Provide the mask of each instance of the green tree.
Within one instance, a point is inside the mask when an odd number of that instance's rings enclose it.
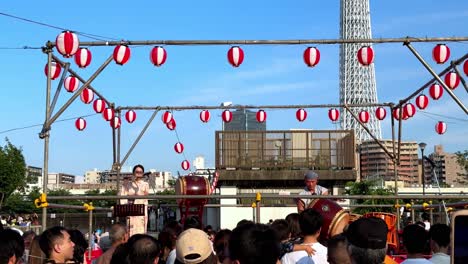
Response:
[[[6,138],[5,140],[6,142],[5,146],[0,146],[0,192],[4,194],[5,201],[15,190],[24,191],[26,186],[26,165],[24,157],[21,148],[18,148],[15,146]]]
[[[455,153],[457,157],[457,162],[463,169],[464,167],[464,172],[459,174],[462,178],[462,179],[460,183],[467,183],[468,181],[468,150],[464,150],[463,152],[459,151]]]
[[[391,195],[395,193],[393,188],[384,188],[377,185],[377,181],[373,181],[365,180],[367,181],[353,182],[347,182],[345,190],[345,194],[352,195]],[[396,211],[392,208],[375,206],[377,207],[358,207],[353,209],[352,212],[360,214],[364,214],[368,212],[392,212]],[[357,199],[354,204],[373,205],[377,205],[394,204],[396,201],[389,199]]]
[[[82,206],[83,202],[79,200],[73,199],[73,197],[70,191],[65,189],[55,189],[57,190],[52,190],[47,193],[48,197],[55,196],[70,196],[70,199],[58,200],[54,200],[52,201],[48,200],[49,204],[50,203],[65,205],[75,205]],[[56,208],[50,208],[48,211],[52,213],[61,213],[65,212],[69,213],[74,212],[83,212],[82,210],[76,209]]]
[[[5,202],[3,209],[3,211],[10,213],[39,213],[40,209],[36,208],[34,204],[34,200],[39,197],[40,193],[40,189],[38,187],[34,187],[27,195],[23,193],[17,192],[11,194]]]
[[[97,207],[110,208],[110,207],[115,205],[116,204],[116,200],[107,200],[105,196],[110,196],[117,195],[117,191],[113,189],[108,189],[101,193],[99,189],[95,189],[97,190],[90,190],[85,192],[85,195],[90,196],[103,196],[103,200],[90,200],[85,202],[93,202],[93,206]]]

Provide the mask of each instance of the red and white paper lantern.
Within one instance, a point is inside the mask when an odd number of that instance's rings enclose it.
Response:
[[[228,123],[232,121],[232,112],[228,110],[224,110],[222,113],[222,120],[226,123]]]
[[[466,76],[468,76],[468,59],[466,60],[465,61],[463,65],[463,69]]]
[[[399,120],[400,120],[400,109],[398,108],[394,108],[392,114],[394,119]],[[402,109],[402,116],[404,116],[404,109]]]
[[[173,116],[171,112],[169,111],[165,111],[163,115],[162,116],[162,120],[164,124],[166,124],[170,122],[173,118]]]
[[[51,76],[50,76],[52,80],[54,80],[60,76],[61,68],[60,64],[54,61],[52,61],[51,64]],[[48,63],[46,63],[44,70],[45,75],[48,76]]]
[[[81,118],[76,119],[75,123],[75,127],[80,131],[83,131],[86,127],[86,121],[85,119],[80,117]]]
[[[78,50],[74,56],[75,63],[81,68],[85,68],[90,65],[92,59],[92,55],[89,49],[85,48],[80,48]]]
[[[335,108],[331,108],[330,110],[329,108],[328,115],[329,118],[332,122],[336,122],[339,118],[340,114],[339,110]]]
[[[358,119],[359,117],[359,119],[362,123],[366,123],[368,122],[370,117],[368,112],[366,111],[361,111],[359,114]]]
[[[80,83],[77,77],[73,76],[68,76],[65,80],[64,82],[64,86],[66,90],[70,93],[72,93],[78,89]]]
[[[93,108],[96,113],[102,113],[106,107],[106,102],[102,99],[96,99],[93,104]]]
[[[239,67],[242,63],[244,59],[244,54],[243,50],[239,47],[237,46],[235,46],[230,48],[227,54],[227,57],[230,64],[234,67]]]
[[[57,51],[65,57],[68,58],[74,55],[77,51],[79,47],[79,41],[78,36],[74,33],[70,31],[64,31],[56,37],[56,45]]]
[[[368,46],[363,46],[358,50],[357,57],[360,64],[364,66],[367,66],[373,63],[374,57],[374,52],[372,47]]]
[[[258,112],[257,110],[256,117],[257,121],[260,123],[262,123],[266,121],[267,115],[265,111],[263,110],[259,110]]]
[[[189,161],[185,160],[183,162],[182,160],[181,166],[183,170],[189,170],[190,166],[190,165]]]
[[[166,50],[162,47],[160,46],[156,46],[151,50],[150,57],[152,64],[158,67],[164,64],[167,58],[167,54]]]
[[[87,104],[91,103],[94,99],[94,93],[91,89],[87,88],[84,88],[81,93],[80,97],[83,103]]]
[[[432,53],[434,61],[438,64],[442,64],[449,60],[450,56],[450,51],[449,47],[444,44],[438,44],[433,48],[433,52]]]
[[[452,71],[445,75],[445,83],[449,88],[453,90],[456,89],[460,82],[460,78],[456,72]]]
[[[306,120],[307,116],[307,112],[306,110],[301,108],[296,111],[296,117],[299,122],[302,122]]]
[[[416,107],[411,103],[407,103],[409,104],[404,105],[403,109],[404,113],[404,118],[406,115],[409,119],[409,117],[413,117],[414,116],[416,112]]]
[[[432,99],[437,100],[441,98],[443,94],[443,87],[440,85],[435,83],[430,87],[429,91],[429,95],[430,95]]]
[[[122,65],[126,63],[127,63],[130,58],[131,53],[129,47],[124,45],[119,45],[115,47],[113,55],[114,60],[118,65]]]
[[[210,112],[208,110],[204,110],[200,112],[200,119],[203,123],[207,123],[210,119]]]
[[[427,108],[429,101],[428,97],[425,95],[419,95],[415,100],[416,105],[419,109],[424,110],[426,108]]]
[[[319,63],[320,59],[320,53],[318,49],[314,47],[308,47],[304,52],[303,57],[305,64],[309,67],[313,67],[317,65]]]
[[[175,152],[179,154],[183,152],[184,148],[183,144],[179,142],[177,142],[174,146],[174,148]]]
[[[103,112],[102,111],[103,117],[106,121],[109,121],[113,119],[115,114],[113,109],[111,108],[105,108]]]
[[[375,115],[378,120],[384,120],[386,116],[387,113],[385,108],[381,107],[377,107],[375,111]]]
[[[118,116],[114,116],[111,120],[110,123],[111,127],[115,129],[118,129],[121,125],[121,120]]]
[[[447,124],[445,122],[441,121],[439,121],[435,126],[435,131],[439,134],[444,134],[446,132],[447,128]]]
[[[128,110],[125,115],[126,121],[129,123],[133,123],[136,119],[136,112],[133,110]]]
[[[175,130],[176,127],[176,123],[175,119],[172,119],[171,121],[166,124],[166,127],[170,130]]]

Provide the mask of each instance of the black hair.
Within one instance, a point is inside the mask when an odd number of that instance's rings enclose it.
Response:
[[[299,216],[299,222],[301,230],[304,235],[313,235],[317,233],[319,231],[323,224],[323,218],[320,213],[315,210],[311,208],[304,210]]]
[[[238,227],[245,224],[253,224],[254,222],[250,220],[244,219],[242,220],[241,220],[237,223],[236,227]]]
[[[78,230],[74,229],[70,230],[67,230],[70,236],[70,240],[75,244],[74,248],[73,259],[75,262],[82,263],[84,262],[84,252],[85,254],[87,247],[88,249],[88,243],[85,238],[83,234]]]
[[[138,164],[134,166],[132,172],[134,174],[137,168],[141,168],[143,172],[145,171],[143,166],[144,165]]]
[[[22,236],[16,231],[11,229],[7,229],[0,231],[0,236],[2,240],[0,244],[0,263],[8,263],[11,257],[15,256],[17,261],[21,258],[25,250],[24,243]]]
[[[128,243],[129,253],[129,262],[132,263],[146,264],[150,264],[154,263],[155,259],[159,256],[161,252],[161,248],[158,241],[154,237],[147,235],[142,235],[137,238],[133,241]]]
[[[277,239],[279,242],[289,239],[290,235],[290,230],[289,225],[287,221],[283,219],[278,219],[276,220],[275,220],[271,223],[270,228],[275,232]]]
[[[428,237],[427,233],[425,229],[419,225],[415,224],[413,224],[405,227],[403,231],[403,242],[409,254],[418,253],[424,253],[425,249],[425,246],[428,239]]]
[[[198,218],[197,216],[191,216],[186,218],[184,224],[183,229],[186,230],[191,228],[200,229],[202,228],[202,224]]]
[[[41,249],[45,254],[48,259],[54,246],[54,245],[58,239],[64,239],[63,231],[67,231],[66,229],[60,226],[56,226],[46,230],[40,235],[39,244]]]
[[[300,237],[302,232],[299,224],[299,214],[297,213],[289,213],[291,214],[287,215],[285,219],[288,223],[290,230],[291,234],[291,238],[295,239],[296,238]]]
[[[228,257],[227,251],[228,247],[228,242],[232,231],[228,229],[221,229],[215,236],[213,244],[214,251],[216,252],[216,256],[217,256],[220,263],[222,263],[226,257]]]
[[[445,224],[436,224],[432,226],[431,227],[429,233],[430,239],[437,243],[438,247],[448,247],[450,243],[450,227]]]

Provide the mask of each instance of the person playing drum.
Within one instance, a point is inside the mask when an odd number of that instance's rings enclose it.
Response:
[[[313,171],[309,171],[305,173],[304,178],[304,182],[306,186],[303,191],[298,194],[300,195],[327,195],[329,194],[328,189],[317,184],[318,182],[318,174]],[[296,201],[298,212],[300,213],[305,210],[305,209],[310,203],[312,199],[308,198],[297,198]]]

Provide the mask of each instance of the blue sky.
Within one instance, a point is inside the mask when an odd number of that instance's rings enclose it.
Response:
[[[339,103],[339,49],[338,45],[319,45],[322,59],[317,68],[307,68],[302,61],[302,53],[306,45],[291,46],[243,46],[246,58],[240,68],[233,68],[226,61],[227,46],[166,46],[168,57],[165,66],[158,68],[152,66],[149,60],[150,47],[133,47],[131,61],[122,67],[112,62],[91,85],[117,105],[217,105],[228,100],[237,104],[316,104]],[[234,1],[154,1],[136,4],[86,0],[76,4],[48,4],[32,1],[27,4],[9,1],[2,4],[2,12],[78,31],[120,39],[136,40],[245,39],[328,39],[339,38],[339,1]],[[372,37],[420,37],[467,36],[466,23],[468,17],[468,1],[439,1],[371,1]],[[43,72],[47,57],[39,50],[19,50],[1,49],[0,86],[2,97],[0,131],[42,123],[44,119],[46,79]],[[99,115],[86,118],[88,124],[85,131],[79,133],[74,126],[74,120],[52,124],[49,171],[83,175],[85,171],[95,168],[109,169],[112,162],[112,141],[110,127]],[[430,150],[434,144],[443,144],[448,152],[468,149],[467,128],[468,118],[445,92],[442,99],[430,102],[427,112],[443,116],[417,113],[415,117],[404,123],[403,139],[428,143]],[[398,43],[374,45],[378,97],[380,102],[396,101],[408,95],[432,78],[407,48]],[[158,116],[124,166],[142,163],[145,167],[176,172],[184,158],[172,150],[177,140],[175,133],[167,130]],[[180,140],[184,143],[186,156],[191,161],[198,155],[205,155],[207,165],[214,165],[214,131],[221,129],[220,111],[212,111],[212,120],[207,124],[202,124],[198,119],[199,111],[175,112]],[[0,16],[1,33],[0,47],[42,46],[49,40],[53,40],[62,31]],[[272,130],[297,128],[310,129],[336,129],[327,117],[327,109],[309,110],[307,121],[301,124],[295,120],[295,110],[268,111],[267,128]],[[28,164],[43,167],[43,141],[38,138],[39,126],[0,134],[2,138],[8,137],[14,145],[21,146]],[[122,157],[150,116],[151,112],[138,111],[136,122],[130,125],[124,121],[122,128]],[[81,71],[72,62],[72,66],[86,80],[114,50],[109,47],[92,47],[93,61],[87,69]],[[59,119],[93,114],[92,105],[84,105],[78,98]],[[438,72],[447,67],[434,64],[430,56],[434,43],[413,44]],[[468,50],[468,43],[448,43],[454,59],[463,56]],[[434,131],[434,125],[439,119],[448,123],[448,132],[440,137]],[[461,86],[454,93],[468,106],[468,95]],[[390,122],[388,118],[382,124],[383,138],[390,138]],[[63,90],[57,106],[61,105],[71,96]],[[52,86],[54,91],[58,81],[54,81]],[[83,36],[81,41],[92,41]]]

